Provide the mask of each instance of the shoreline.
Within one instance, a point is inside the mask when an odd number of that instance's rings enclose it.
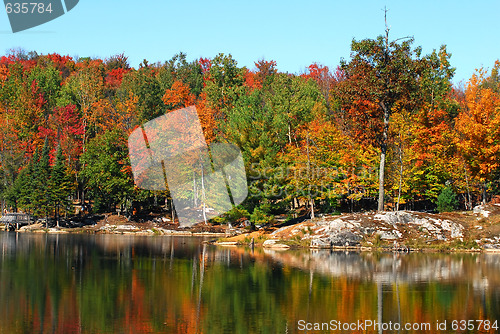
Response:
[[[177,236],[208,237],[214,239],[204,242],[223,247],[256,247],[275,250],[300,249],[322,249],[338,251],[379,252],[396,252],[400,253],[421,252],[466,253],[479,253],[500,254],[500,205],[493,204],[484,206],[474,211],[437,214],[407,211],[371,212],[336,215],[326,215],[313,219],[308,219],[296,224],[283,223],[253,231],[243,228],[229,228],[225,225],[198,224],[187,228],[182,228],[163,217],[145,221],[134,221],[115,215],[104,215],[102,219],[87,219],[85,224],[70,222],[64,227],[55,227],[45,228],[45,224],[39,223],[21,227],[17,232],[22,233],[73,234],[104,234],[150,236]]]
[[[48,228],[36,228],[22,229],[9,232],[26,234],[25,233],[41,234],[43,233],[50,234],[77,234],[100,235],[126,235],[149,236],[189,236],[198,237],[202,236],[219,237],[226,237],[228,234],[221,232],[207,232],[183,231],[163,229],[145,230],[118,230],[118,229],[107,231],[98,230],[90,228],[77,228],[52,227]],[[0,231],[7,232],[3,226]]]
[[[205,241],[203,243],[221,247],[252,248],[252,246],[243,242],[233,241],[219,241],[236,237],[248,237],[249,233],[242,233],[235,236],[228,236],[227,233],[219,232],[205,232],[183,231],[171,230],[163,229],[161,233],[153,231],[109,231],[105,232],[82,228],[41,228],[28,230],[10,231],[25,234],[78,234],[97,235],[148,236],[157,237],[172,236],[195,237],[207,237],[218,238],[217,240]],[[380,252],[407,253],[446,253],[450,254],[457,253],[477,253],[500,254],[500,249],[484,248],[473,248],[469,249],[461,248],[439,248],[439,246],[446,246],[446,242],[433,245],[438,247],[409,248],[405,249],[386,246],[377,247],[363,246],[341,246],[323,247],[294,244],[290,244],[289,240],[281,239],[269,239],[267,240],[276,242],[268,246],[263,243],[255,243],[253,247],[263,249],[276,251],[297,250],[302,250],[306,249],[315,250],[324,250],[354,252],[369,252],[376,253]],[[0,229],[0,231],[7,232],[5,229]]]
[[[436,214],[408,211],[371,212],[336,215],[326,215],[315,219],[311,219],[292,225],[283,224],[273,230],[252,232],[233,237],[220,239],[215,244],[226,246],[252,246],[278,250],[302,248],[333,250],[337,251],[384,252],[396,252],[400,253],[413,252],[477,253],[485,253],[496,254],[500,253],[500,205],[493,204],[476,208],[474,211]]]
[[[398,253],[402,254],[417,253],[440,253],[447,254],[472,253],[482,254],[480,253],[500,254],[500,249],[439,249],[430,247],[428,248],[420,248],[404,250],[389,248],[391,247],[379,247],[353,246],[334,246],[330,248],[322,247],[292,246],[288,247],[284,247],[280,245],[275,247],[265,247],[261,244],[257,244],[253,247],[272,251],[302,250],[307,249],[311,250],[332,251],[341,252],[339,251],[350,252],[360,252],[383,253]],[[216,242],[208,242],[209,244],[220,247],[251,248],[251,246],[243,244],[231,242]]]

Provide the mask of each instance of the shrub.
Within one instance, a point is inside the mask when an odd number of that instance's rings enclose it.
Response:
[[[229,211],[225,214],[229,221],[231,222],[235,222],[243,218],[247,218],[250,217],[248,211],[243,208],[239,206],[235,206],[237,207],[234,207]]]
[[[441,192],[437,198],[436,205],[437,203],[437,210],[440,212],[449,212],[455,210],[458,206],[459,203],[456,194],[450,186],[446,186]]]
[[[225,224],[226,224],[228,219],[223,215],[224,216],[217,216],[211,219],[210,220],[211,223],[220,225]]]
[[[212,223],[217,224],[221,224],[233,223],[237,222],[242,219],[250,217],[250,215],[247,210],[241,207],[237,206],[231,209],[231,210],[220,216],[215,217],[210,220]]]
[[[263,225],[274,222],[274,216],[270,215],[267,215],[262,211],[258,208],[256,208],[250,217],[251,222],[256,225]]]

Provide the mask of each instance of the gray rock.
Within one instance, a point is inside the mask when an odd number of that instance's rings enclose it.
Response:
[[[480,205],[477,206],[473,208],[473,213],[480,215],[485,218],[489,217],[489,216],[491,212],[486,210],[484,206]]]
[[[329,238],[315,238],[311,240],[310,248],[331,248],[331,246]]]
[[[349,246],[358,246],[362,238],[358,235],[357,235],[350,231],[344,231],[337,233],[328,237],[318,238],[313,238],[311,241],[311,248],[330,248],[334,246],[338,247]]]
[[[361,237],[349,231],[344,231],[346,232],[341,232],[334,236],[330,237],[330,242],[335,246],[354,246],[359,245],[360,241],[361,241]]]
[[[399,238],[392,233],[390,232],[381,232],[380,234],[380,238],[383,240],[395,240]]]
[[[268,240],[267,240],[263,243],[263,247],[266,248],[274,248],[285,249],[290,248],[290,246],[283,244],[278,243],[276,240],[270,239]]]

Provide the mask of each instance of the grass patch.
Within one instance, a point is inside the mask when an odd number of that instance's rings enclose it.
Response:
[[[429,240],[425,238],[419,237],[412,237],[414,238],[409,238],[404,242],[405,246],[411,249],[420,250],[420,249],[433,248],[433,245],[429,243]]]
[[[304,239],[297,235],[292,238],[293,239],[285,240],[280,240],[279,243],[287,245],[291,247],[292,248],[309,248],[311,243],[311,240],[309,239]]]
[[[261,243],[265,242],[268,238],[268,235],[266,234],[262,234],[260,235],[259,235],[255,241],[257,243]]]
[[[377,250],[379,250],[383,248],[387,248],[389,245],[386,241],[382,240],[381,235],[380,233],[379,233],[374,234],[374,235],[363,240],[360,244],[363,247],[368,247]]]
[[[475,240],[469,239],[463,240],[456,239],[450,243],[450,248],[452,249],[465,250],[471,250],[471,249],[475,250],[479,250],[481,248],[480,247]]]

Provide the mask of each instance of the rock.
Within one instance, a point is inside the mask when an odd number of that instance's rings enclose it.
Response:
[[[344,231],[337,234],[331,237],[330,236],[330,241],[333,246],[354,246],[359,245],[361,238],[359,235],[357,235],[352,232],[348,231]]]
[[[378,213],[374,216],[374,220],[384,221],[385,222],[389,224],[394,225],[398,223],[405,224],[407,224],[414,220],[414,216],[410,213],[405,211],[398,211],[394,212],[390,212]]]
[[[116,228],[117,230],[134,231],[138,230],[140,229],[136,226],[130,225],[117,225]]]
[[[398,239],[398,237],[394,235],[394,234],[390,232],[384,232],[386,231],[379,233],[380,237],[380,239],[385,240],[394,240]]]
[[[236,246],[238,243],[235,241],[226,241],[224,242],[216,242],[215,244],[219,246]]]
[[[332,246],[330,243],[330,242],[329,238],[315,238],[311,240],[310,248],[331,248]]]
[[[483,205],[479,205],[473,208],[473,213],[476,214],[480,215],[485,218],[489,217],[489,216],[491,212],[486,210],[486,209]]]
[[[461,238],[463,237],[463,233],[464,227],[460,224],[455,223],[447,220],[443,220],[441,223],[441,226],[443,230],[448,231],[450,232],[451,238]]]
[[[314,232],[319,235],[323,234],[327,236],[335,235],[342,231],[358,230],[360,227],[360,223],[355,221],[345,221],[339,218],[332,221],[321,221],[317,223],[320,227]]]
[[[68,231],[59,229],[60,228],[50,228],[47,231],[47,233],[64,234],[69,232]]]
[[[328,237],[316,238],[311,239],[311,248],[330,248],[334,246],[336,247],[357,246],[359,245],[362,238],[358,235],[357,235],[350,231],[342,231]]]
[[[459,238],[463,237],[463,233],[464,227],[460,224],[450,221],[436,218],[424,217],[422,218],[413,213],[404,211],[398,212],[389,212],[379,213],[375,215],[374,219],[393,225],[392,231],[379,231],[384,228],[377,228],[383,239],[390,240],[401,238],[402,236],[401,232],[396,229],[397,224],[412,224],[417,226],[419,230],[424,231],[433,237],[439,240],[447,240],[450,238]]]
[[[263,246],[265,248],[275,248],[286,249],[290,248],[290,246],[283,244],[278,243],[276,240],[271,239],[269,240],[264,241]]]

